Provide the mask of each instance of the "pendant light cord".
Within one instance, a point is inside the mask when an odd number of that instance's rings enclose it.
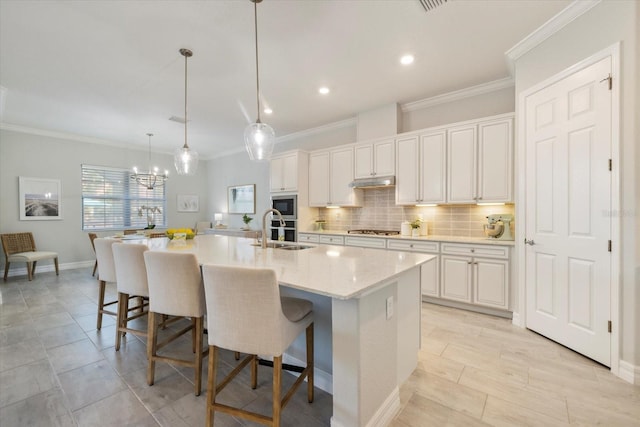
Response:
[[[258,51],[258,39],[257,16],[257,6],[258,0],[252,0],[254,3],[254,17],[255,39],[255,48],[256,70],[256,94],[257,114],[257,118],[256,123],[261,123],[260,118],[260,110],[259,95],[260,91],[259,86],[259,74]]]
[[[189,148],[187,142],[187,64],[188,56],[189,55],[185,54],[185,90],[184,111],[185,111],[184,118],[185,119],[184,134],[185,142],[183,148],[187,149]]]
[[[148,137],[148,173],[150,174],[152,173],[151,164],[151,137],[154,135],[151,133],[147,133]]]

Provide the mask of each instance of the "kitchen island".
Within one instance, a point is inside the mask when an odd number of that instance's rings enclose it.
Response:
[[[324,388],[333,393],[333,415],[330,424],[335,427],[387,425],[400,407],[399,387],[417,366],[417,355],[420,345],[420,265],[432,259],[432,255],[352,247],[320,245],[298,250],[270,248],[263,249],[252,239],[213,235],[200,235],[191,240],[170,243],[167,239],[147,239],[150,250],[185,252],[195,253],[200,264],[213,264],[275,269],[283,293],[308,298],[314,302],[316,383],[320,388],[323,378],[327,383]],[[297,341],[287,352],[290,359],[303,359],[304,343]]]

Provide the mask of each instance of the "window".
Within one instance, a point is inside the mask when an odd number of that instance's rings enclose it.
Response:
[[[120,230],[130,228],[143,229],[150,223],[160,227],[166,227],[166,191],[165,186],[156,187],[152,191],[130,180],[130,171],[121,169],[98,166],[82,165],[82,209],[83,213],[82,224],[83,230],[97,231],[104,230]]]

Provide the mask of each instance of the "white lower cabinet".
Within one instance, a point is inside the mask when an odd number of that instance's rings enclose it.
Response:
[[[441,298],[504,310],[509,310],[509,247],[450,244],[442,245],[441,266],[442,275],[441,280]]]
[[[421,266],[421,289],[422,295],[433,297],[440,297],[439,257],[438,253],[440,249],[440,242],[424,241],[387,239],[387,249],[393,250],[424,253],[436,256]]]
[[[445,255],[441,255],[442,284],[442,290],[441,297],[447,299],[468,303],[472,303],[471,290],[471,280],[472,276],[471,269],[471,258]]]
[[[384,249],[386,246],[386,240],[383,238],[358,237],[351,236],[346,236],[344,242],[345,246],[349,246],[371,248]]]

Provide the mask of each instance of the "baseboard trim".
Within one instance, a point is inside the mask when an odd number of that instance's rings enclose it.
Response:
[[[631,384],[636,385],[640,385],[640,366],[637,366],[625,361],[620,360],[619,365],[618,376],[625,381]]]
[[[314,386],[330,394],[333,394],[332,387],[332,374],[326,372],[315,367],[314,370]],[[304,366],[306,362],[298,359],[294,357],[284,353],[283,358],[283,363],[299,366]],[[298,373],[286,371],[293,375],[298,376]]]
[[[70,270],[84,268],[93,267],[95,263],[95,259],[91,261],[85,261],[75,262],[69,263],[59,264],[59,270]],[[55,272],[55,266],[52,261],[50,264],[42,264],[38,263],[36,269],[36,274],[40,273],[49,272]],[[15,268],[10,268],[8,273],[8,277],[23,276],[27,276],[27,269],[25,264],[25,267]],[[4,271],[4,266],[2,268]]]
[[[512,317],[513,313],[509,311],[501,310],[483,306],[462,303],[460,302],[431,297],[422,294],[422,301],[428,303],[466,310],[510,319]]]
[[[395,387],[394,389],[366,425],[366,427],[381,427],[388,426],[396,415],[400,409],[400,401],[399,388]]]

